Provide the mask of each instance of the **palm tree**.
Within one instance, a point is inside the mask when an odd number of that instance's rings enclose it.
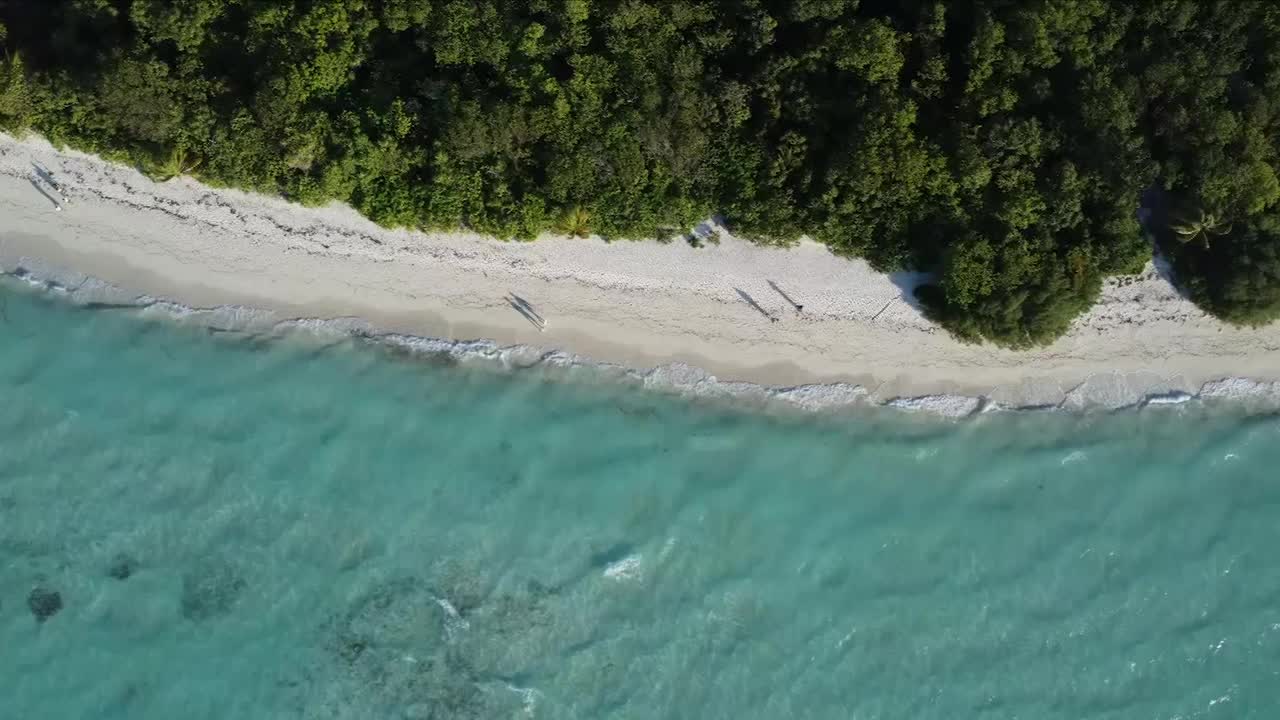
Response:
[[[566,213],[562,219],[560,229],[567,234],[574,237],[585,238],[590,235],[590,229],[591,213],[587,210],[580,206],[576,206]]]
[[[1170,226],[1181,243],[1188,243],[1194,241],[1200,241],[1205,249],[1210,248],[1210,236],[1222,236],[1231,232],[1233,226],[1219,219],[1216,214],[1210,213],[1200,210],[1197,216],[1181,222],[1174,223]]]
[[[169,180],[179,176],[189,174],[199,167],[202,162],[201,158],[188,155],[186,148],[181,145],[177,145],[172,150],[169,157],[159,168],[160,173],[164,180]]]

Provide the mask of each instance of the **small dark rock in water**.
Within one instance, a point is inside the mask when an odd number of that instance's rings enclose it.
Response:
[[[354,638],[344,638],[340,643],[338,647],[338,655],[349,664],[356,662],[368,647],[368,643],[363,640]]]
[[[38,586],[29,593],[27,601],[30,610],[38,622],[42,623],[57,613],[63,608],[63,604],[60,593]]]
[[[118,580],[124,580],[129,578],[132,574],[134,570],[135,562],[130,556],[123,555],[117,555],[108,571],[109,576]]]
[[[223,564],[214,564],[195,569],[184,575],[181,602],[181,609],[184,617],[191,620],[200,621],[229,612],[246,583],[231,566]]]

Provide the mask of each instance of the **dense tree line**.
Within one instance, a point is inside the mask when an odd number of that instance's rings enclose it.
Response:
[[[958,336],[1019,346],[1050,341],[1095,300],[1105,275],[1137,270],[1152,252],[1134,212],[1146,189],[1162,189],[1155,238],[1197,304],[1232,322],[1257,323],[1280,317],[1280,183],[1275,172],[1280,104],[1280,8],[1262,0],[247,0],[0,0],[0,128],[34,128],[55,140],[137,164],[159,178],[192,173],[207,182],[279,193],[303,203],[345,200],[381,224],[437,228],[467,227],[504,237],[531,238],[544,230],[622,238],[671,237],[716,212],[744,237],[784,244],[805,233],[883,270],[914,268],[935,271],[939,281],[920,292],[931,313]]]

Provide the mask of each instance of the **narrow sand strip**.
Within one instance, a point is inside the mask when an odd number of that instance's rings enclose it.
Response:
[[[187,178],[156,184],[135,171],[76,152],[58,152],[40,138],[19,140],[0,134],[0,268],[40,266],[74,270],[146,294],[194,306],[245,304],[299,317],[358,316],[387,331],[449,339],[477,339],[568,350],[598,360],[645,368],[679,361],[708,370],[720,378],[784,386],[842,381],[863,384],[872,400],[943,394],[985,396],[1003,404],[1126,404],[1155,393],[1196,393],[1205,381],[1227,377],[1280,380],[1280,323],[1259,330],[1237,329],[1215,321],[1184,300],[1154,269],[1109,283],[1101,302],[1052,347],[1021,353],[958,343],[914,309],[895,280],[808,242],[784,251],[730,239],[698,249],[686,243],[622,242],[546,237],[532,243],[504,242],[465,233],[426,233],[382,230],[343,205],[307,209],[279,199],[204,186]],[[50,172],[66,199],[37,178],[34,162]],[[546,320],[544,330],[525,311]]]

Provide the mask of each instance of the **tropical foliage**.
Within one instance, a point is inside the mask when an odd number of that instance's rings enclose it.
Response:
[[[1202,244],[1205,249],[1210,249],[1210,237],[1226,235],[1231,232],[1232,227],[1220,221],[1215,214],[1207,213],[1202,210],[1197,216],[1169,226],[1179,243],[1198,242]]]
[[[34,128],[52,139],[136,164],[161,179],[190,173],[207,182],[272,192],[309,204],[342,199],[384,225],[470,229],[516,239],[548,231],[615,238],[671,238],[716,212],[740,235],[785,244],[805,233],[884,270],[912,268],[936,272],[938,281],[920,293],[931,313],[960,337],[1020,346],[1051,341],[1094,301],[1106,275],[1136,270],[1151,254],[1134,212],[1144,191],[1155,186],[1180,202],[1167,223],[1151,229],[1194,299],[1227,320],[1256,323],[1280,314],[1276,170],[1280,112],[1280,5],[1256,0],[623,0],[0,0],[0,128]]]

